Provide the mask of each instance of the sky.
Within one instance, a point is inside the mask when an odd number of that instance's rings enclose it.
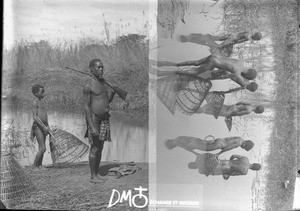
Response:
[[[107,37],[111,40],[120,35],[125,35],[129,33],[137,33],[147,35],[147,29],[151,29],[151,23],[150,18],[156,14],[149,14],[149,5],[154,1],[142,0],[131,0],[127,1],[117,0],[112,1],[106,0],[52,0],[4,0],[4,48],[10,48],[14,42],[23,40],[28,41],[34,41],[47,40],[54,43],[72,40],[78,40],[78,38],[89,37],[107,41]],[[109,36],[106,35],[105,25],[109,32]]]
[[[179,147],[169,150],[164,145],[165,140],[175,138],[178,136],[190,136],[204,139],[208,135],[212,135],[216,138],[221,138],[233,136],[240,136],[246,139],[254,140],[255,146],[249,153],[240,148],[225,153],[220,156],[220,159],[228,159],[233,154],[237,154],[247,156],[252,163],[255,162],[261,163],[264,169],[263,156],[267,153],[268,141],[272,126],[262,121],[263,116],[253,115],[249,115],[249,121],[243,121],[243,119],[235,118],[234,123],[240,122],[241,125],[229,132],[222,117],[216,119],[212,116],[202,114],[198,115],[187,116],[178,112],[173,117],[160,101],[156,98],[156,120],[154,126],[157,130],[156,141],[156,156],[157,160],[155,172],[156,172],[156,200],[187,200],[187,199],[199,201],[203,210],[251,210],[252,202],[252,190],[251,190],[253,179],[258,177],[262,181],[263,170],[257,174],[249,169],[248,175],[233,177],[226,181],[221,176],[208,176],[200,175],[197,171],[188,169],[187,164],[195,159],[195,155],[192,154]],[[172,39],[166,39],[158,38],[157,45],[161,46],[157,52],[150,52],[150,57],[154,59],[159,51],[159,56],[156,60],[166,60],[175,62],[179,62],[191,60],[197,60],[209,55],[208,47],[190,43],[179,43],[176,37],[181,34],[186,35],[191,33],[214,34],[219,34],[221,29],[220,24],[222,14],[218,4],[210,8],[211,2],[205,1],[198,2],[192,1],[185,19],[186,24],[179,22]],[[211,90],[226,90],[233,85],[227,80],[214,82]],[[233,104],[238,101],[232,95],[226,95],[224,104]],[[271,111],[264,114],[265,116],[272,115]],[[176,191],[179,185],[181,188],[181,192]],[[205,10],[209,13],[200,13]],[[173,68],[163,68],[166,70]]]

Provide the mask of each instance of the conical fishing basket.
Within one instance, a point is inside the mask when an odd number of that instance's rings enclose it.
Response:
[[[166,107],[170,112],[173,116],[175,113],[175,109],[176,103],[175,105],[176,99],[176,94],[178,86],[178,83],[180,83],[178,76],[172,76],[168,77],[164,77],[157,80],[157,95],[160,100]]]
[[[2,154],[1,152],[1,201],[6,202],[7,202],[18,199],[23,198],[29,197],[36,189],[32,182],[29,179],[26,175],[22,168],[19,164],[13,157],[10,153],[3,152]]]
[[[222,108],[224,103],[225,97],[226,96],[222,93],[218,92],[209,92],[206,97],[207,104],[213,108],[214,117],[217,119]]]
[[[71,163],[77,161],[81,159],[87,154],[89,149],[89,145],[88,145],[69,132],[59,129],[55,129],[51,131],[50,136],[50,143],[51,151],[53,154],[55,163]]]
[[[195,114],[203,102],[208,92],[212,85],[210,81],[198,77],[182,76],[177,75],[175,76],[169,76],[161,78],[157,80],[157,94],[162,103],[167,107],[170,112],[174,115],[177,106],[183,113],[189,115]]]
[[[176,89],[179,90],[176,94],[176,100],[175,104],[184,114],[191,115],[197,112],[199,108],[203,102],[212,85],[210,81],[208,80],[203,79],[199,77],[181,76],[180,77],[181,82],[177,85],[180,86]]]
[[[198,154],[198,155],[195,162],[198,167],[199,171],[204,173],[207,176],[209,176],[214,170],[219,163],[219,160],[218,155],[209,153],[201,153],[203,154]]]

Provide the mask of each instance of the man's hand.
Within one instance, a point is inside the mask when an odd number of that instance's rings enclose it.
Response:
[[[91,133],[92,137],[99,136],[99,132],[97,130],[93,125],[91,128]]]

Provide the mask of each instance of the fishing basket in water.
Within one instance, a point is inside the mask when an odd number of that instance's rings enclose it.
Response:
[[[7,152],[2,152],[1,155],[1,201],[5,203],[18,199],[23,198],[29,197],[36,189],[32,182],[29,179],[18,162],[17,162],[11,154]]]
[[[69,132],[59,129],[55,129],[50,131],[50,148],[51,152],[53,155],[54,162],[58,164],[59,163],[69,163],[73,162],[78,161],[82,158],[87,154],[89,149],[89,145],[88,145]]]
[[[209,92],[206,97],[207,104],[213,108],[213,114],[215,118],[216,119],[217,119],[222,108],[224,103],[225,97],[225,95],[223,93],[214,91],[215,92]]]
[[[157,94],[162,103],[167,107],[170,112],[174,115],[176,108],[179,108],[184,114],[191,115],[197,112],[197,111],[203,102],[208,92],[212,85],[210,81],[199,77],[195,77],[187,76],[179,75],[181,76],[175,75],[177,76],[169,76],[161,78],[157,80]]]

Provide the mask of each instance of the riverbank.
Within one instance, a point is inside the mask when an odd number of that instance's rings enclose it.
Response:
[[[129,206],[129,201],[123,201],[123,203],[119,203],[109,209],[107,208],[113,189],[119,190],[119,192],[131,190],[133,195],[139,193],[133,189],[141,186],[144,188],[148,188],[148,163],[136,163],[136,166],[141,168],[140,170],[133,174],[116,179],[111,175],[105,183],[97,184],[93,184],[89,182],[90,172],[89,167],[87,162],[83,162],[78,164],[62,168],[48,168],[48,171],[33,172],[27,167],[24,169],[28,176],[36,186],[37,192],[27,199],[19,200],[11,204],[8,208],[13,209],[40,210],[46,209],[49,210],[136,210],[137,208]],[[105,174],[108,168],[113,166],[116,163],[108,162],[101,162],[100,174]],[[143,198],[136,197],[135,203],[140,205],[144,204]],[[148,197],[148,191],[142,193]],[[146,210],[149,208],[145,207],[144,209],[138,209],[141,210]]]

